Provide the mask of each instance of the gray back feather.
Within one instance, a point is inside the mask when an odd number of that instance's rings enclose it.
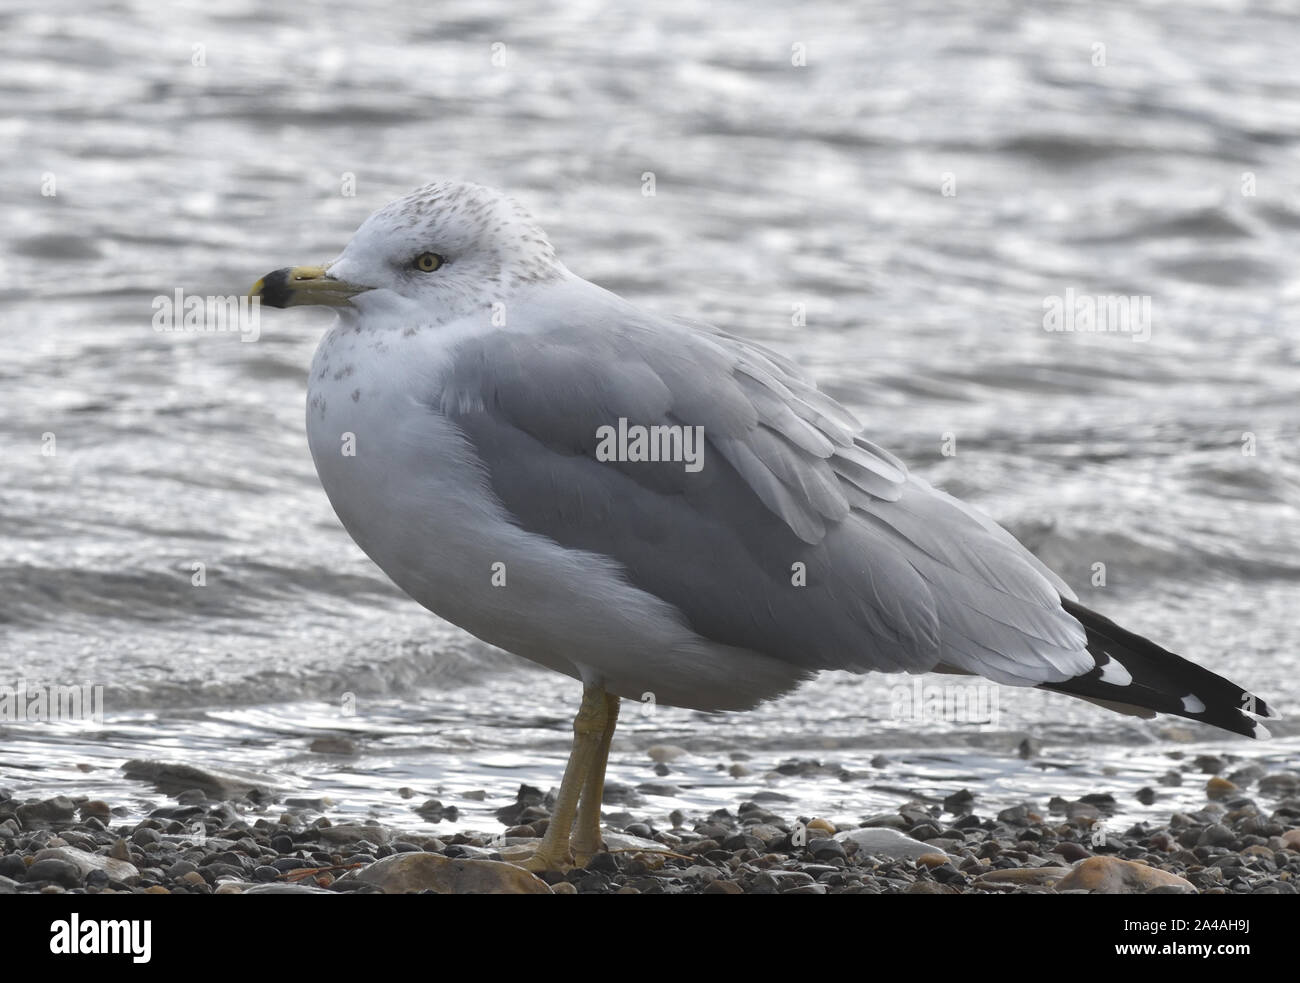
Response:
[[[593,290],[604,301],[585,305],[582,320],[567,318],[528,335],[505,330],[466,341],[456,350],[430,408],[447,416],[463,431],[486,470],[492,489],[518,526],[570,548],[588,550],[618,560],[631,583],[675,605],[696,632],[719,643],[748,648],[806,667],[921,671],[942,664],[1013,683],[1060,680],[1090,667],[1081,627],[1059,608],[1064,585],[996,523],[913,477],[896,457],[862,437],[860,423],[779,354],[702,324],[648,316],[611,294]],[[635,426],[702,426],[705,446],[702,470],[688,473],[681,461],[597,461],[598,430],[622,419]]]

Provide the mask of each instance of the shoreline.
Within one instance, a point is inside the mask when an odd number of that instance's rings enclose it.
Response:
[[[175,804],[160,806],[139,822],[122,822],[127,808],[85,796],[22,798],[0,788],[0,894],[123,893],[663,893],[674,894],[1125,893],[1300,894],[1300,774],[1248,764],[1228,772],[1228,762],[1209,756],[1184,762],[1183,773],[1203,779],[1205,802],[1196,811],[1172,813],[1164,823],[1140,822],[1121,830],[1106,825],[1120,804],[1107,791],[981,812],[972,793],[961,789],[938,803],[915,800],[851,823],[834,824],[816,816],[780,815],[750,800],[700,815],[674,810],[667,823],[605,823],[606,847],[581,869],[534,876],[513,863],[527,856],[548,822],[550,799],[541,790],[521,785],[514,803],[496,810],[505,835],[462,831],[440,837],[373,822],[334,822],[320,812],[325,803],[281,803],[260,788],[231,786],[229,775],[143,762]]]

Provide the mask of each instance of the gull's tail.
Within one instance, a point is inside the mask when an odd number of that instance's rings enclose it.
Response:
[[[1118,711],[1150,717],[1155,711],[1186,717],[1252,738],[1268,737],[1270,733],[1250,716],[1277,717],[1264,701],[1222,677],[1124,629],[1103,616],[1073,601],[1062,599],[1063,608],[1085,627],[1088,651],[1096,661],[1095,669],[1062,683],[1042,684],[1041,688],[1063,692]]]

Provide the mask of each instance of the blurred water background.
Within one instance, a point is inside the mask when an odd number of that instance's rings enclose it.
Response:
[[[368,1],[299,5],[55,1],[0,9],[0,453],[0,681],[103,685],[104,725],[0,724],[0,783],[29,794],[92,793],[143,810],[159,795],[119,770],[132,757],[252,768],[292,794],[331,798],[331,815],[373,815],[411,828],[430,825],[410,808],[430,796],[462,810],[453,827],[485,829],[522,781],[548,788],[560,778],[578,686],[469,639],[398,593],[343,532],[315,478],[302,427],[306,368],[331,315],[313,309],[263,314],[255,344],[230,333],[155,332],[155,297],[240,294],[271,268],[331,259],[370,211],[434,177],[457,176],[509,189],[537,215],[571,269],[651,309],[701,316],[790,353],[920,474],[991,513],[1069,580],[1087,604],[1288,708],[1300,694],[1297,399],[1300,203],[1300,19],[1286,3],[767,3],[568,4],[530,11],[490,0],[467,12]],[[1200,789],[1171,789],[1151,808],[1132,799],[1179,755],[1224,752],[1296,768],[1300,726],[1281,720],[1275,741],[1257,745],[1178,719],[1126,719],[1061,696],[987,686],[990,720],[919,718],[905,677],[825,675],[790,698],[741,716],[627,708],[609,774],[632,813],[661,821],[673,807],[699,814],[763,794],[793,813],[850,818],[968,786],[989,803],[1110,789],[1133,817],[1200,802]],[[1045,304],[1067,293],[1150,297],[1150,334],[1045,331]],[[686,751],[658,776],[646,749],[667,743]],[[1043,749],[1026,760],[1015,750],[1029,736]]]

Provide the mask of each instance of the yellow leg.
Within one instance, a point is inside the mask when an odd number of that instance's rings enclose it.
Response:
[[[605,704],[605,723],[596,755],[583,787],[571,844],[577,866],[584,866],[602,846],[600,828],[601,808],[606,769],[613,735],[616,727],[620,704],[620,697],[603,692]]]
[[[598,687],[585,686],[582,702],[574,721],[574,738],[571,752],[547,830],[535,854],[522,865],[534,871],[567,869],[571,864],[570,837],[580,798],[598,758],[605,731],[609,705],[606,694]],[[601,783],[603,789],[603,763]]]

